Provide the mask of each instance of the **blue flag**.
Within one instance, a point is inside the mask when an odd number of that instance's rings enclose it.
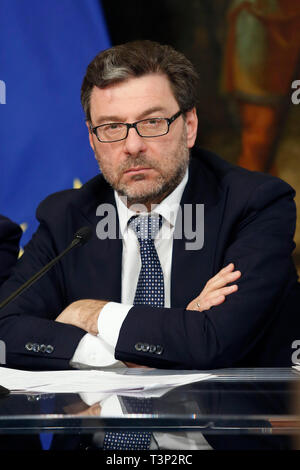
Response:
[[[36,228],[35,211],[40,201],[50,193],[60,190],[79,186],[99,171],[88,142],[88,136],[80,101],[80,88],[87,66],[97,53],[110,46],[100,1],[94,0],[0,0],[0,179],[0,213],[9,217],[25,228],[21,244],[26,243]]]

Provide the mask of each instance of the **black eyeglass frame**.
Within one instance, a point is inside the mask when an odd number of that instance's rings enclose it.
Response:
[[[157,117],[149,118],[137,121],[133,123],[107,123],[94,127],[93,128],[91,124],[90,126],[90,131],[95,134],[99,142],[106,143],[116,142],[124,140],[128,137],[129,130],[130,128],[134,128],[139,136],[143,138],[148,138],[159,137],[165,135],[169,132],[170,126],[182,113],[183,115],[183,111],[179,110],[179,111],[169,118],[165,118]],[[163,119],[167,122],[168,126],[167,130],[165,133],[157,135],[145,136],[141,135],[138,130],[137,125],[141,122],[147,121],[153,119],[158,119],[162,120]],[[113,140],[102,140],[98,137],[97,133],[97,129],[101,127],[103,127],[108,125],[110,124],[122,124],[126,126],[127,128],[126,136],[121,139]]]

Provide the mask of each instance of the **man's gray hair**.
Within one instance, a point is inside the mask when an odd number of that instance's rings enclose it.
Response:
[[[192,109],[196,104],[197,99],[198,75],[193,65],[184,55],[168,45],[162,45],[156,42],[145,40],[141,40],[118,45],[103,51],[96,56],[87,68],[86,74],[83,81],[81,91],[81,101],[86,117],[87,121],[91,122],[90,109],[90,101],[91,93],[94,87],[104,88],[110,85],[122,82],[131,78],[140,77],[152,73],[156,73],[164,75],[168,78],[175,98],[177,101],[180,109],[183,113]]]

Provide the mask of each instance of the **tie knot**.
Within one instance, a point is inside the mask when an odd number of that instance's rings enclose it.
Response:
[[[162,223],[162,215],[154,213],[150,215],[146,215],[134,216],[129,220],[128,224],[136,234],[139,240],[145,240],[154,239],[159,231],[161,227]]]

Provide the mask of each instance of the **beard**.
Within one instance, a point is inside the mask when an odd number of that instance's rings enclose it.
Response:
[[[177,147],[174,152],[168,152],[161,156],[161,162],[154,164],[149,156],[142,154],[132,157],[128,156],[125,162],[118,167],[117,173],[102,161],[101,155],[95,151],[95,156],[102,174],[105,179],[119,195],[127,198],[127,205],[130,206],[136,204],[157,204],[170,194],[179,184],[182,180],[188,166],[190,153],[186,141],[186,129],[184,128],[182,135]],[[154,180],[148,181],[143,174],[131,175],[131,181],[142,182],[139,184],[131,184],[121,181],[121,177],[129,168],[139,167],[150,168],[156,171],[157,175]]]

